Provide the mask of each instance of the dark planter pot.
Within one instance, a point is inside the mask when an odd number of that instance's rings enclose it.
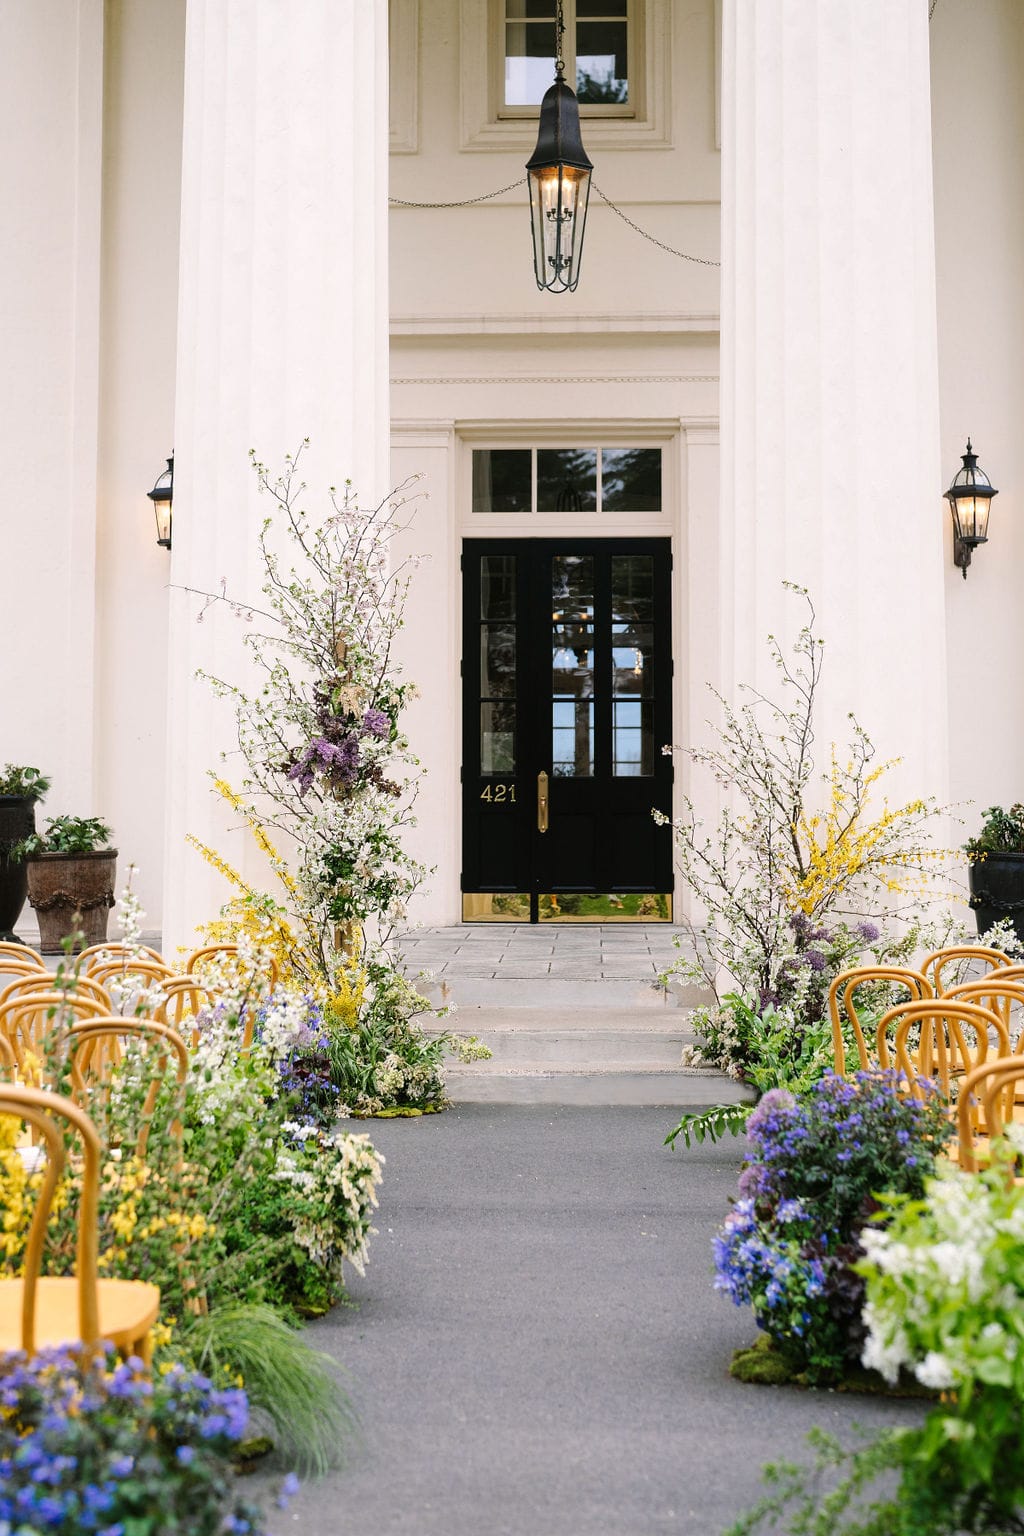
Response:
[[[113,906],[117,850],[108,850],[84,854],[41,853],[26,860],[29,903],[36,912],[39,925],[42,954],[52,954],[61,952],[63,940],[78,929],[82,932],[81,948],[106,941],[109,909]]]
[[[979,934],[983,933],[996,922],[1007,918],[1011,919],[1019,941],[1024,945],[1024,853],[988,853],[983,860],[969,864],[970,904],[975,913]]]
[[[9,854],[12,846],[35,832],[34,810],[36,801],[34,796],[0,796],[0,941],[19,942],[13,930],[23,908],[27,891],[26,861],[10,859]]]

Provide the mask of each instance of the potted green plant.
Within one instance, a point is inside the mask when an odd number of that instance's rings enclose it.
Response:
[[[995,922],[1010,918],[1019,940],[1024,944],[1024,804],[1018,803],[1005,810],[999,806],[986,809],[980,833],[963,845],[969,861],[970,904],[975,913],[979,934],[988,930]]]
[[[25,858],[28,880],[28,901],[37,914],[43,954],[59,953],[68,936],[80,932],[80,945],[87,946],[105,942],[109,909],[113,906],[117,850],[110,847],[111,829],[100,819],[62,816],[48,819],[44,832],[32,834],[19,847]]]
[[[19,847],[35,833],[34,811],[36,802],[44,797],[51,783],[37,768],[7,763],[0,772],[0,941],[19,942],[13,930],[23,908],[27,891],[27,879],[24,859]]]

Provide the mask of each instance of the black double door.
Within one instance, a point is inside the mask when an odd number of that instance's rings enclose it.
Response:
[[[671,741],[671,553],[668,539],[471,539],[463,552],[464,636],[463,893],[466,918],[670,918],[673,862],[670,831],[656,824],[651,811],[671,812],[672,760],[661,749]]]

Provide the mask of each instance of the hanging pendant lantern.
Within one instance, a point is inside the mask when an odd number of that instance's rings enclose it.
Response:
[[[553,292],[574,291],[578,283],[592,167],[582,143],[578,103],[574,92],[565,81],[562,48],[564,22],[560,3],[556,20],[556,79],[544,96],[540,110],[538,140],[533,154],[526,165],[530,192],[535,274],[538,288]]]

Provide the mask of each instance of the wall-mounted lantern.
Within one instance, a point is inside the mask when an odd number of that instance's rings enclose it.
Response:
[[[539,289],[554,292],[574,291],[578,283],[592,168],[582,142],[578,103],[575,93],[565,81],[562,53],[564,22],[561,2],[556,15],[556,78],[543,97],[540,110],[538,139],[535,150],[526,165],[530,194],[535,276]]]
[[[152,489],[147,494],[153,503],[156,520],[158,545],[170,550],[172,538],[173,466],[173,455],[167,459],[167,467],[158,477]]]
[[[960,468],[949,488],[944,494],[950,505],[953,519],[954,547],[954,565],[962,570],[965,581],[974,548],[987,541],[989,515],[992,498],[998,493],[984,472],[978,468],[976,456],[969,438]]]

